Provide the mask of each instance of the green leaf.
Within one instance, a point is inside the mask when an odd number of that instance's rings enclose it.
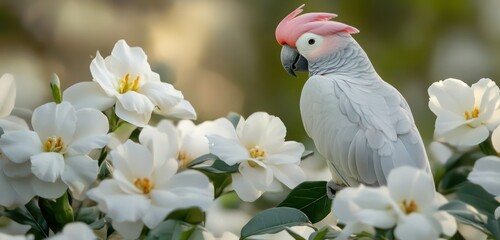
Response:
[[[474,207],[482,214],[486,215],[488,219],[485,227],[490,233],[491,237],[496,239],[500,239],[500,221],[494,217],[494,210],[498,207],[498,203],[495,199],[494,196],[487,192],[480,186],[467,181],[457,190],[456,194],[458,199],[464,202],[469,204]]]
[[[75,216],[75,221],[87,223],[92,229],[101,229],[110,220],[105,217],[100,219],[99,220],[100,214],[100,210],[95,206],[90,207],[80,208],[77,212]]]
[[[203,211],[199,208],[197,207],[193,207],[191,208],[183,209],[179,209],[172,212],[167,216],[167,219],[171,219],[183,221],[194,225],[202,223],[205,219],[205,215]]]
[[[302,152],[301,160],[302,160],[308,157],[313,155],[314,153],[314,151],[306,150],[304,150],[303,154]]]
[[[95,206],[91,206],[93,207],[87,207],[81,208],[76,212],[75,221],[83,222],[87,224],[90,224],[98,220],[100,212],[98,208]]]
[[[305,238],[304,238],[289,228],[285,228],[285,229],[290,236],[295,240],[305,240]]]
[[[49,227],[46,221],[43,217],[40,209],[37,204],[35,199],[33,199],[24,206],[20,207],[10,210],[6,209],[2,212],[0,212],[1,215],[7,217],[16,222],[25,225],[31,226],[31,232],[38,236],[48,237],[49,231]]]
[[[213,184],[214,186],[214,198],[218,198],[219,196],[223,194],[224,189],[229,185],[230,185],[232,181],[231,174],[227,173],[215,173],[204,170],[205,169],[193,168],[197,170],[198,170],[206,175]]]
[[[340,231],[338,231],[329,226],[324,226],[318,230],[310,235],[308,239],[309,240],[318,240],[329,239],[333,239],[339,235]]]
[[[203,155],[191,161],[187,166],[187,168],[191,168],[206,161],[212,160],[216,161],[215,160],[219,159],[218,157],[210,153]]]
[[[278,207],[276,208],[270,208],[258,213],[242,228],[241,233],[241,240],[253,235],[270,234],[280,232],[288,227],[295,226],[308,225],[312,224],[304,213],[296,209],[287,207]]]
[[[461,201],[453,200],[441,206],[439,210],[445,211],[452,215],[460,222],[465,224],[470,225],[490,235],[490,232],[486,229],[487,217],[483,214],[479,213],[474,207]]]
[[[456,190],[462,184],[467,181],[467,177],[470,172],[472,171],[472,167],[470,166],[461,166],[454,168],[444,174],[444,176],[442,177],[438,187],[438,191],[443,194],[451,193],[452,192]]]
[[[242,117],[238,114],[233,112],[230,112],[226,117],[233,125],[236,128],[241,118]]]
[[[54,232],[59,232],[64,226],[66,224],[74,221],[74,215],[73,210],[70,204],[67,192],[66,191],[63,195],[54,201],[54,200],[45,199],[40,197],[39,200],[39,204],[41,211],[49,226]]]
[[[291,191],[285,199],[277,207],[289,207],[297,209],[301,211],[306,214],[309,220],[313,223],[319,222],[327,216],[331,211],[332,200],[328,198],[326,190],[327,182],[325,181],[313,181],[309,182],[304,182],[300,184]]]
[[[467,152],[463,154],[454,155],[447,161],[445,165],[446,171],[450,171],[454,168],[461,166],[473,166],[476,160],[487,155],[479,151],[470,151],[472,152]]]
[[[214,161],[214,162],[211,166],[207,166],[195,168],[193,169],[202,170],[203,170],[214,173],[231,173],[238,172],[239,164],[236,164],[231,166],[227,164],[223,161],[219,159],[218,159]]]
[[[181,221],[175,220],[167,220],[157,225],[154,229],[150,230],[148,234],[145,239],[147,240],[168,239],[188,239],[186,238],[186,234],[185,232],[192,230],[192,226],[188,224]]]

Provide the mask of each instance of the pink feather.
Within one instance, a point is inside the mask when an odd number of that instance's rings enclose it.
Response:
[[[284,18],[279,24],[276,29],[275,36],[278,43],[282,45],[286,44],[292,47],[296,47],[295,43],[300,36],[307,32],[325,36],[323,35],[333,34],[339,32],[345,32],[351,34],[357,33],[360,31],[355,28],[346,24],[329,20],[336,17],[338,15],[331,13],[308,13],[298,16],[303,10],[305,3]]]

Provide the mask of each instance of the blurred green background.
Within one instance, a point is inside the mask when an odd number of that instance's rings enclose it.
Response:
[[[148,55],[151,66],[166,81],[173,83],[195,107],[199,116],[197,122],[219,118],[233,111],[247,116],[256,111],[264,111],[281,118],[288,130],[287,139],[304,142],[310,150],[312,145],[302,126],[299,110],[299,101],[301,88],[308,76],[304,73],[297,78],[292,77],[283,70],[280,61],[280,48],[274,37],[275,28],[282,18],[306,1],[240,0],[173,0],[169,1],[97,0],[0,0],[0,74],[11,73],[15,75],[18,87],[17,106],[32,109],[45,102],[51,101],[48,83],[53,72],[59,74],[64,89],[77,81],[91,81],[89,66],[97,51],[107,57],[117,40],[125,39],[129,45],[142,47]],[[415,119],[426,144],[432,140],[435,117],[427,107],[428,100],[427,89],[433,82],[453,77],[471,84],[486,76],[494,80],[500,79],[500,0],[476,0],[434,1],[414,0],[408,1],[392,0],[378,1],[360,0],[356,1],[318,0],[306,2],[305,12],[332,12],[339,15],[335,20],[354,26],[362,32],[354,36],[367,53],[380,76],[399,90],[409,102]],[[212,215],[212,219],[226,219],[220,222],[220,233],[229,229],[237,233],[249,216]],[[329,175],[323,161],[303,161],[309,166],[308,179],[328,179]],[[272,206],[285,196],[269,194],[252,206],[246,205],[247,213],[256,208]]]
[[[288,128],[288,138],[304,142],[308,141],[301,124],[298,103],[302,86],[308,75],[303,73],[297,78],[290,77],[282,68],[279,60],[280,48],[274,38],[274,30],[280,20],[305,1],[270,1],[266,0],[240,1],[229,0],[207,1],[198,0],[146,1],[118,0],[108,1],[88,0],[84,1],[68,0],[0,0],[0,74],[9,72],[15,75],[20,86],[18,106],[31,108],[50,100],[47,83],[52,73],[58,73],[64,88],[77,81],[91,81],[89,65],[97,50],[106,57],[117,40],[123,38],[132,46],[140,46],[144,49],[154,70],[160,73],[163,79],[173,83],[195,107],[199,115],[199,121],[214,119],[225,115],[231,111],[247,116],[256,111],[265,111],[280,117]],[[382,77],[402,92],[412,108],[416,122],[427,143],[432,139],[434,117],[427,107],[427,88],[432,82],[453,77],[472,83],[483,77],[498,78],[500,74],[500,10],[500,1],[396,1],[307,1],[305,12],[323,11],[338,13],[336,20],[357,27],[361,32],[354,36],[368,54],[374,66]]]

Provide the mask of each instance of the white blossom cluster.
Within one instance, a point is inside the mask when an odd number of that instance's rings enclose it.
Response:
[[[159,225],[172,211],[195,207],[207,212],[214,200],[214,187],[210,179],[203,173],[190,166],[193,160],[211,153],[230,166],[239,165],[238,170],[232,173],[232,184],[227,189],[234,189],[243,201],[254,201],[265,192],[282,190],[281,183],[292,189],[305,179],[305,174],[299,166],[304,147],[301,143],[284,141],[286,129],[281,119],[262,112],[252,114],[247,120],[241,119],[236,127],[225,117],[195,125],[196,112],[180,91],[176,90],[172,85],[161,81],[159,75],[152,71],[143,50],[138,47],[129,47],[123,39],[115,44],[110,56],[103,58],[99,52],[89,65],[93,80],[74,84],[61,93],[62,100],[43,104],[34,110],[29,124],[11,114],[15,102],[16,92],[14,76],[5,73],[0,80],[0,126],[2,130],[0,140],[0,205],[9,209],[22,207],[34,198],[56,200],[68,193],[74,201],[93,202],[104,215],[111,220],[112,227],[126,239],[139,238],[145,227],[152,229]],[[50,239],[91,239],[96,237],[88,226],[82,223],[67,224],[59,235],[55,235]],[[153,125],[149,122],[153,113],[161,116],[180,120],[176,124],[171,120],[163,119]],[[106,178],[100,179],[103,169],[110,172]],[[50,86],[60,91],[57,81]],[[131,135],[134,131],[139,133],[134,140]]]

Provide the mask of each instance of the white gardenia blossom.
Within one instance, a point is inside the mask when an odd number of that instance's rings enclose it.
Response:
[[[141,48],[137,47],[129,47],[124,40],[119,40],[115,45],[110,55],[104,59],[98,51],[92,62],[90,68],[93,78],[93,82],[81,82],[74,85],[65,90],[62,98],[73,103],[77,108],[86,107],[90,107],[98,109],[102,111],[108,109],[114,105],[116,115],[120,118],[134,125],[141,127],[147,125],[153,112],[166,116],[184,119],[195,119],[196,115],[195,111],[189,102],[185,100],[181,92],[177,90],[170,84],[160,81],[159,75],[151,70],[149,63],[147,61],[147,56]]]
[[[199,207],[203,210],[207,210],[213,202],[213,187],[206,176],[195,170],[186,170],[176,174],[178,167],[178,162],[174,158],[164,159],[165,153],[160,149],[156,148],[157,144],[153,142],[150,146],[154,146],[154,150],[150,151],[147,147],[129,140],[122,145],[118,146],[110,152],[110,158],[113,165],[112,179],[105,179],[96,187],[87,192],[88,197],[97,202],[99,209],[112,219],[112,225],[123,237],[134,239],[139,236],[144,225],[151,229],[157,226],[171,212],[177,209],[192,207]]]
[[[285,141],[286,129],[283,123],[278,117],[272,116],[264,112],[257,112],[249,116],[247,120],[241,118],[236,128],[226,119],[225,124],[227,129],[232,131],[231,136],[224,137],[219,135],[208,135],[210,146],[210,152],[229,165],[239,164],[239,173],[232,173],[232,185],[235,191],[242,200],[247,201],[254,201],[266,191],[276,191],[282,189],[278,181],[282,183],[291,189],[305,180],[305,174],[299,166],[301,156],[304,151],[304,146],[300,143],[292,141]]]
[[[339,235],[337,239],[347,239],[349,235],[365,231],[373,231],[373,227],[384,229],[389,229],[395,226],[394,233],[398,239],[437,239],[441,234],[452,236],[457,230],[455,219],[447,213],[437,209],[447,201],[443,196],[435,192],[432,177],[425,171],[404,165],[391,171],[388,178],[388,185],[375,188],[366,187],[362,185],[356,188],[347,188],[340,191],[333,202],[333,213],[339,218],[339,222],[346,224],[343,233]]]
[[[108,121],[105,115],[97,110],[88,108],[76,110],[70,103],[64,102],[57,104],[52,102],[43,105],[35,109],[32,116],[33,132],[27,129],[5,132],[0,139],[0,149],[4,156],[0,161],[3,171],[0,177],[4,177],[10,184],[10,190],[15,191],[20,199],[14,201],[1,194],[0,205],[24,204],[35,194],[45,198],[56,198],[60,196],[69,188],[74,198],[82,200],[84,191],[95,181],[98,171],[98,163],[88,156],[91,150],[103,147],[107,144]],[[1,188],[7,188],[7,182]]]
[[[500,158],[496,156],[487,156],[477,160],[474,165],[473,169],[468,176],[468,180],[483,187],[486,191],[495,196],[496,201],[500,201]],[[500,216],[500,206],[496,208],[494,215],[497,220]]]
[[[185,167],[193,160],[206,154],[210,153],[208,140],[206,136],[216,134],[220,136],[227,137],[232,135],[233,130],[226,125],[227,123],[226,118],[220,118],[213,121],[206,121],[196,125],[191,120],[182,120],[177,124],[178,136],[179,137],[178,142],[179,143],[178,150],[178,159],[181,169]]]
[[[47,239],[48,240],[93,240],[98,239],[91,228],[86,224],[81,222],[75,222],[67,224],[66,224],[61,232]]]
[[[437,117],[435,125],[435,136],[436,140],[458,146],[471,146],[479,144],[488,138],[490,132],[497,127],[500,122],[500,91],[497,85],[491,80],[485,78],[481,79],[470,87],[465,83],[457,79],[450,78],[445,80],[434,83],[428,88],[429,98],[429,108]]]

